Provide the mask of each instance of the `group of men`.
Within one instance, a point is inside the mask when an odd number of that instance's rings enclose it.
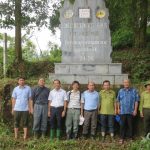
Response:
[[[47,130],[47,126],[50,126],[50,138],[52,141],[55,137],[60,140],[63,125],[62,121],[65,116],[65,122],[66,136],[68,140],[73,138],[74,139],[78,138],[78,135],[80,118],[84,118],[82,134],[83,137],[86,138],[90,135],[93,140],[96,134],[97,128],[97,123],[99,119],[101,126],[101,132],[102,140],[104,141],[107,133],[109,133],[113,141],[114,137],[114,126],[115,118],[119,119],[120,129],[120,138],[119,143],[122,144],[126,136],[127,131],[128,129],[128,137],[132,139],[133,137],[133,120],[135,115],[136,117],[139,108],[140,112],[140,116],[144,118],[145,135],[150,132],[150,82],[145,83],[145,90],[140,96],[135,88],[130,87],[130,80],[123,80],[123,88],[121,88],[116,96],[115,92],[111,88],[110,81],[106,80],[103,82],[102,89],[99,93],[95,90],[95,83],[91,81],[87,86],[87,90],[81,93],[80,88],[80,83],[74,80],[71,86],[71,90],[67,92],[61,88],[61,84],[60,80],[54,80],[53,83],[54,89],[50,91],[45,85],[45,80],[41,77],[38,82],[38,86],[32,90],[29,86],[25,85],[25,79],[21,77],[18,80],[18,86],[14,88],[12,95],[12,113],[14,116],[14,126],[15,138],[18,138],[18,129],[20,124],[21,118],[23,122],[24,136],[24,140],[27,139],[29,113],[33,115],[33,127],[34,137],[37,138],[40,133],[42,137],[45,137]],[[47,123],[49,118],[50,125]]]

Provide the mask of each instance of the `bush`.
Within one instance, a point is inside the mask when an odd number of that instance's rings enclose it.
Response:
[[[122,29],[119,29],[115,32],[112,34],[112,45],[114,49],[118,49],[122,48],[131,47],[133,42],[133,32],[128,29],[120,28]]]
[[[129,74],[129,78],[131,78],[134,83],[138,83],[143,81],[150,80],[150,51],[148,50],[138,50],[131,49],[127,50],[121,50],[113,51],[112,56],[113,62],[120,63],[124,64],[123,65],[123,73],[125,73]]]

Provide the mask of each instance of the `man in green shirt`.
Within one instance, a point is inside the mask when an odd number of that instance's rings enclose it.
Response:
[[[146,136],[149,132],[150,134],[150,82],[147,82],[145,85],[145,90],[146,91],[142,92],[141,96],[140,105],[139,110],[140,108],[140,115],[143,119],[144,117],[144,124],[145,134]]]
[[[105,140],[105,136],[107,127],[108,127],[109,131],[110,134],[112,139],[114,138],[114,115],[115,115],[117,111],[116,110],[116,96],[114,91],[110,89],[110,81],[106,80],[103,83],[103,90],[100,91],[100,97],[101,101],[100,106],[100,113],[101,129],[102,138],[103,142]],[[107,123],[108,121],[108,125]]]

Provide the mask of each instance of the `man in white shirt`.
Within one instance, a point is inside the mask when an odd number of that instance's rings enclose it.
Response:
[[[66,91],[64,91],[61,87],[61,82],[57,79],[53,81],[54,89],[51,91],[50,92],[48,100],[49,100],[48,111],[48,115],[50,118],[50,123],[51,127],[50,134],[50,139],[52,140],[54,137],[54,133],[56,128],[56,135],[57,139],[60,139],[61,128],[62,124],[62,119],[65,115],[66,114],[67,100],[67,96]],[[55,120],[57,120],[57,125],[55,124]]]

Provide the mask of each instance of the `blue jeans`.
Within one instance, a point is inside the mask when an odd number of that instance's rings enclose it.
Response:
[[[114,133],[114,115],[105,115],[101,114],[100,117],[101,128],[101,132],[106,132],[106,131],[108,127],[109,133]]]
[[[62,127],[62,113],[64,109],[64,107],[60,107],[56,108],[57,107],[51,107],[50,112],[51,110],[50,115],[51,113],[50,120],[51,129],[61,129]],[[56,121],[57,123],[58,124],[55,123]]]

